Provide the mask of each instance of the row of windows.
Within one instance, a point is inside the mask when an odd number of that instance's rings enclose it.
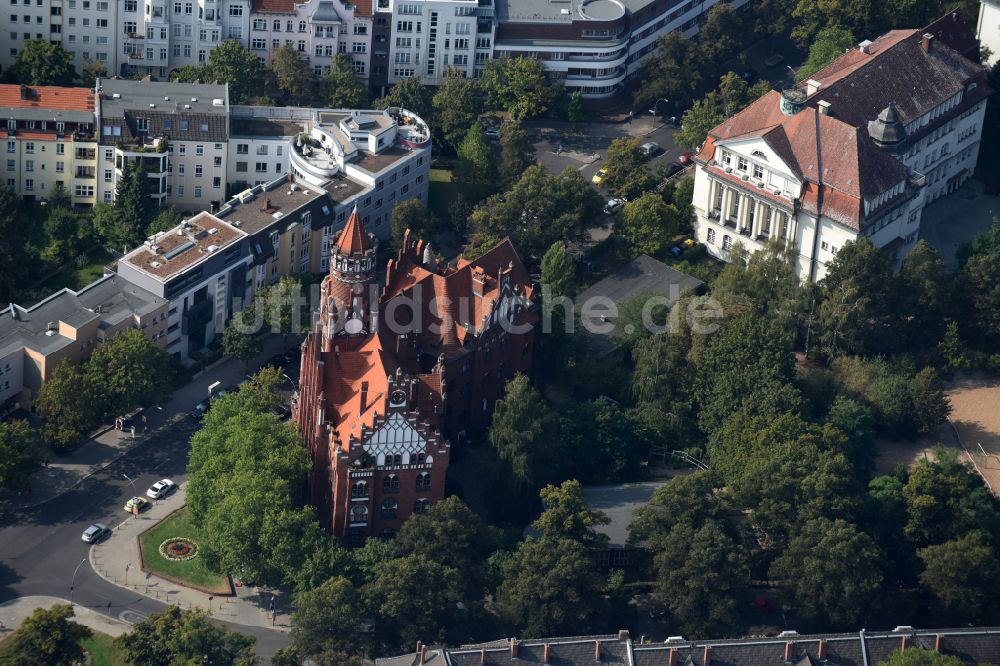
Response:
[[[367,523],[369,518],[369,511],[367,505],[363,504],[356,504],[351,507],[349,518],[352,525]],[[382,502],[380,509],[381,518],[396,518],[398,507],[398,502],[393,499],[388,499]],[[413,506],[413,514],[423,514],[428,512],[430,507],[430,500],[426,498],[421,498],[414,501]]]
[[[399,476],[392,474],[384,478],[382,484],[382,493],[395,493],[399,492],[400,483]],[[428,471],[418,474],[415,480],[415,489],[418,491],[426,491],[431,489],[431,475]],[[365,481],[356,481],[351,488],[351,498],[365,498],[369,496],[368,483]]]

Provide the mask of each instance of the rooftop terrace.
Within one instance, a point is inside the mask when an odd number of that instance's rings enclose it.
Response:
[[[155,235],[144,244],[123,257],[121,261],[130,265],[164,282],[244,237],[246,233],[207,212],[203,212],[183,222],[172,230]]]

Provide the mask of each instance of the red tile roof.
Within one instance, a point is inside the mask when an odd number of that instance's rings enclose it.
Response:
[[[26,131],[22,130],[17,132],[17,138],[22,140],[45,141],[55,141],[57,138],[55,132]]]
[[[293,0],[253,0],[251,13],[270,13],[295,14],[295,6],[296,2]]]
[[[16,84],[0,84],[0,108],[23,108],[61,110],[94,111],[94,91],[88,88],[76,87],[46,86],[24,86]]]
[[[349,4],[355,5],[355,16],[360,16],[369,17],[373,15],[373,4],[371,0],[355,0]]]
[[[355,207],[339,236],[335,247],[337,252],[346,256],[355,255],[361,255],[374,248],[374,241],[370,234],[366,232],[359,218],[356,207]]]

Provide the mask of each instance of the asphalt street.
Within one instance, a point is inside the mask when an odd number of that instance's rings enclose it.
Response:
[[[75,488],[38,507],[22,511],[4,510],[0,520],[0,602],[28,595],[46,595],[64,598],[130,623],[164,610],[166,605],[107,582],[93,571],[87,559],[89,545],[80,540],[81,534],[91,523],[100,522],[112,528],[128,515],[122,510],[125,503],[134,494],[144,495],[147,488],[160,478],[170,478],[179,483],[185,480],[189,440],[199,423],[186,414],[180,414],[116,461]],[[223,623],[230,629],[256,637],[257,655],[267,658],[290,641],[287,634],[262,628]],[[191,408],[198,399],[191,399]]]

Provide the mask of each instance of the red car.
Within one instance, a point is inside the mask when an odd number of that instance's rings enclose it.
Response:
[[[678,158],[676,162],[682,166],[687,166],[692,162],[693,153],[689,151],[684,151]]]

